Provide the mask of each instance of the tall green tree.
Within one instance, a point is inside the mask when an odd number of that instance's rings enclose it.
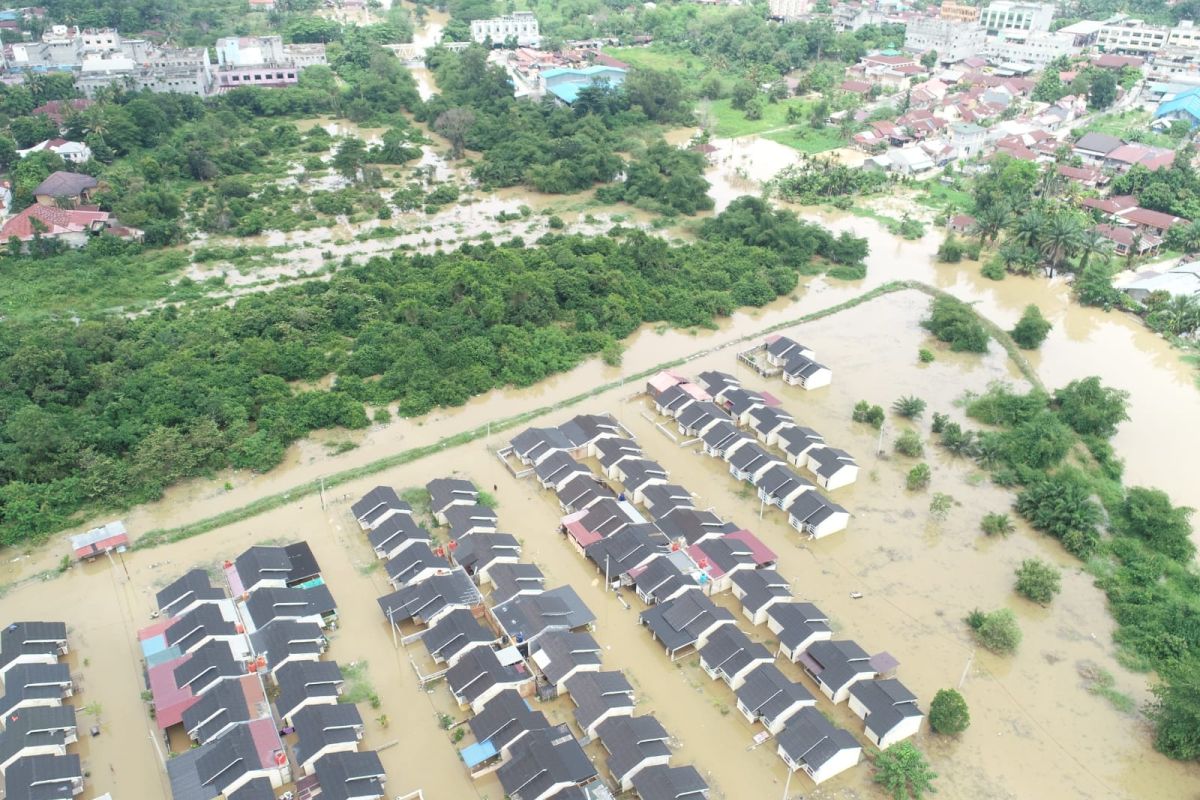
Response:
[[[937,776],[922,753],[911,742],[905,741],[891,747],[876,756],[874,781],[882,786],[894,800],[920,800],[928,795],[936,792],[933,783]]]

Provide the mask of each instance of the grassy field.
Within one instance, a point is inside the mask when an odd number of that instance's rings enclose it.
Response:
[[[967,213],[974,207],[974,201],[972,195],[966,190],[946,185],[935,179],[918,184],[919,192],[916,196],[916,201],[931,208],[940,209],[951,207],[962,213]]]
[[[722,81],[727,91],[736,79],[733,73],[723,73],[713,68],[702,58],[680,48],[656,44],[646,47],[627,47],[605,48],[604,53],[635,67],[672,72],[678,75],[686,88],[694,93],[705,79],[711,75],[717,75]]]
[[[847,145],[847,140],[843,138],[836,127],[831,126],[818,130],[805,125],[799,125],[785,130],[775,131],[765,134],[763,137],[809,154],[821,153]]]

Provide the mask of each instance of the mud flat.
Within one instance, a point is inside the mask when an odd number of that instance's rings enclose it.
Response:
[[[991,380],[1021,380],[999,350],[982,358],[941,353],[933,365],[918,365],[914,351],[927,341],[918,326],[926,296],[904,291],[788,331],[834,368],[833,386],[810,394],[739,369],[731,348],[696,359],[681,368],[691,374],[710,367],[740,374],[747,385],[773,392],[795,416],[859,458],[859,483],[833,493],[854,515],[849,530],[818,542],[802,541],[776,510],[757,520],[758,505],[719,463],[675,446],[641,416],[640,385],[628,384],[539,420],[554,425],[574,413],[612,411],[639,436],[644,448],[708,506],[750,528],[780,554],[779,572],[792,579],[795,596],[813,600],[832,616],[836,630],[872,651],[887,649],[901,661],[899,676],[927,705],[937,688],[961,685],[974,717],[971,729],[955,742],[924,733],[917,738],[940,773],[940,797],[1178,798],[1200,781],[1200,770],[1155,754],[1144,725],[1088,692],[1081,670],[1108,669],[1120,690],[1144,700],[1145,678],[1125,671],[1113,659],[1112,624],[1100,593],[1055,543],[1023,528],[1004,541],[987,541],[977,530],[982,513],[1006,508],[1012,497],[975,476],[973,466],[930,450],[934,490],[952,494],[958,503],[943,523],[929,518],[927,494],[908,494],[902,487],[909,460],[875,457],[876,431],[849,422],[849,408],[860,397],[886,404],[901,394],[920,394],[934,410],[947,410],[964,389],[982,390]],[[155,741],[155,727],[143,708],[135,630],[148,622],[155,590],[189,567],[212,565],[256,542],[308,539],[341,608],[340,630],[332,635],[330,655],[341,663],[365,661],[382,706],[362,709],[368,724],[365,746],[380,750],[393,795],[422,787],[427,798],[502,797],[495,778],[472,785],[437,714],[463,719],[443,685],[421,692],[405,651],[396,649],[375,601],[388,587],[347,506],[378,482],[405,488],[455,471],[494,491],[503,528],[520,537],[525,559],[542,565],[549,586],[570,582],[598,616],[596,633],[607,668],[624,669],[637,689],[641,713],[654,713],[681,743],[676,762],[697,764],[722,797],[771,797],[782,791],[785,769],[769,746],[748,750],[753,731],[736,712],[733,694],[703,674],[689,656],[674,666],[636,621],[637,601],[628,611],[604,590],[597,572],[557,535],[558,506],[534,482],[515,480],[492,453],[511,433],[464,445],[338,488],[321,502],[317,495],[188,540],[73,569],[60,578],[21,584],[0,600],[2,618],[66,619],[83,688],[78,704],[101,703],[103,736],[81,744],[92,775],[84,799],[112,790],[115,796],[166,797]],[[411,447],[477,420],[540,404],[561,390],[560,380],[603,382],[620,371],[590,364],[548,385],[476,401],[464,409],[377,432],[381,452]],[[189,521],[237,504],[241,495],[198,482],[173,490],[168,500],[137,509],[125,518],[135,532]],[[975,650],[960,619],[974,606],[1014,608],[1026,637],[1017,656],[1003,659]],[[1012,593],[1012,569],[1032,554],[1064,566],[1064,592],[1048,610],[1029,604]],[[291,465],[244,485],[257,495],[328,468],[328,461],[306,444]],[[865,763],[822,786],[819,797],[877,797]],[[682,332],[649,334],[659,357],[698,351],[704,343]],[[10,577],[31,574],[55,561],[61,550],[46,548],[5,568]],[[862,723],[825,703],[839,723],[858,736]],[[788,310],[787,303],[741,322],[758,324]],[[812,797],[812,787],[798,776],[793,792]],[[771,641],[768,631],[742,625],[758,639]],[[900,425],[892,419],[885,445]]]

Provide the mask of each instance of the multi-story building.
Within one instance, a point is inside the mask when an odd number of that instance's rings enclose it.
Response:
[[[539,24],[534,14],[527,11],[517,11],[512,14],[489,19],[475,20],[471,22],[471,35],[473,42],[482,43],[489,39],[494,44],[502,44],[511,39],[515,39],[518,46],[537,46],[540,42],[540,33]]]
[[[989,6],[981,11],[980,22],[989,35],[994,35],[1002,31],[1049,31],[1054,14],[1054,6],[1049,4],[1025,2],[1018,0],[994,0]]]
[[[982,53],[991,60],[1002,62],[1019,62],[1043,68],[1056,58],[1066,55],[1072,55],[1079,52],[1072,35],[1039,31],[1021,32],[1013,31],[986,37]]]
[[[918,52],[936,51],[939,63],[952,64],[977,55],[984,45],[984,30],[976,24],[969,22],[957,22],[945,19],[929,18],[923,18],[910,21],[906,27],[904,47],[908,50]]]
[[[979,20],[980,16],[980,7],[957,3],[952,0],[946,0],[941,5],[939,9],[939,15],[941,19],[956,22],[975,22]]]
[[[865,4],[847,3],[840,3],[833,7],[831,19],[834,28],[839,32],[853,32],[869,25],[879,25],[887,22],[887,16],[876,8]]]
[[[792,21],[801,19],[811,14],[814,5],[813,0],[769,0],[769,17],[783,21]]]
[[[306,67],[326,64],[324,44],[296,44],[284,45],[280,36],[262,36],[258,37],[229,37],[218,39],[216,43],[217,63],[217,79],[220,90],[244,86],[284,86],[297,84],[300,74]]]
[[[1097,46],[1106,52],[1115,52],[1143,56],[1155,54],[1165,46],[1169,37],[1170,29],[1164,26],[1148,25],[1143,20],[1119,16],[1108,21],[1098,32],[1096,42]]]
[[[84,60],[76,77],[76,87],[87,96],[93,96],[101,88],[116,84],[138,91],[146,90],[157,93],[175,93],[206,97],[214,91],[215,84],[206,48],[155,48],[140,62],[117,54],[97,55]]]

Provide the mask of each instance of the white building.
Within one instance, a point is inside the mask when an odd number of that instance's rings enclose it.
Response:
[[[809,15],[812,11],[814,3],[810,0],[769,0],[769,17],[784,21],[791,21],[801,19]]]
[[[936,51],[940,64],[952,64],[977,55],[984,45],[985,33],[984,29],[974,23],[932,18],[924,18],[910,21],[906,27],[904,47],[908,50],[918,52]]]
[[[1167,43],[1172,30],[1164,26],[1148,25],[1143,20],[1123,17],[1115,17],[1104,25],[1098,32],[1096,42],[1097,46],[1106,52],[1115,52],[1143,56],[1157,54]]]
[[[981,12],[980,23],[990,35],[1002,31],[1049,31],[1054,14],[1054,6],[1049,4],[1024,2],[1017,0],[995,0]]]
[[[483,43],[489,39],[496,45],[503,44],[511,38],[516,40],[517,46],[537,46],[540,42],[540,34],[539,23],[532,12],[519,11],[512,14],[489,19],[471,21],[471,37],[474,42]]]
[[[68,141],[61,138],[56,138],[43,141],[30,148],[17,151],[20,158],[24,158],[35,152],[48,151],[56,153],[69,163],[80,164],[88,162],[92,157],[92,152],[86,143]]]
[[[1075,45],[1075,37],[1069,34],[1054,33],[1041,31],[1005,31],[997,35],[987,36],[981,53],[995,62],[1019,62],[1043,68],[1058,57],[1077,54],[1081,49]]]

